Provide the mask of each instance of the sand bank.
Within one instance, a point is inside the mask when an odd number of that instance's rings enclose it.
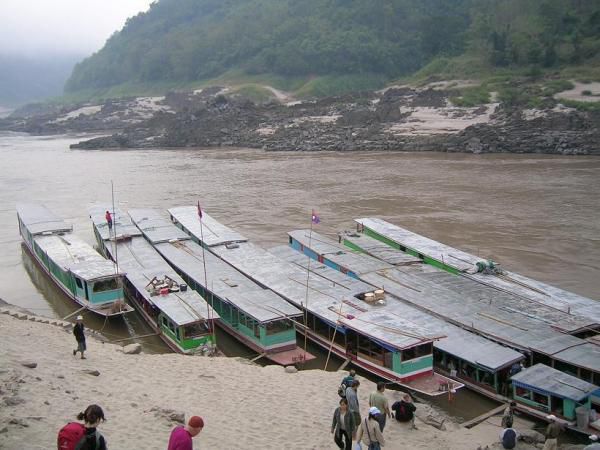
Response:
[[[100,427],[111,450],[166,449],[170,430],[177,424],[169,418],[170,412],[202,415],[205,421],[205,429],[195,440],[195,449],[336,449],[330,430],[332,413],[338,402],[337,385],[344,374],[316,370],[288,373],[280,366],[263,367],[235,358],[212,358],[177,355],[125,355],[119,347],[89,337],[86,361],[72,356],[74,339],[69,329],[33,321],[23,315],[20,319],[0,313],[0,441],[2,449],[55,449],[57,431],[90,403],[99,403],[103,408],[108,420]],[[474,449],[496,442],[499,428],[491,423],[485,423],[471,430],[463,429],[447,420],[449,431],[441,431],[416,420],[420,430],[409,430],[394,421],[389,422],[384,432],[387,442],[386,449]],[[368,394],[376,388],[372,382],[362,379],[359,396],[363,414],[368,410]],[[38,363],[34,369],[23,366],[24,360]],[[390,401],[394,401],[399,393],[387,391]],[[99,372],[98,377],[85,372],[94,370]]]

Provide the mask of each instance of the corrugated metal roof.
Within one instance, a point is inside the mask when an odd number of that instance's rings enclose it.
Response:
[[[185,282],[144,238],[128,216],[116,208],[115,213],[121,224],[121,229],[128,230],[133,226],[138,233],[126,233],[132,238],[116,242],[108,240],[108,233],[103,234],[107,250],[113,259],[118,255],[119,267],[126,272],[126,277],[149,303],[155,305],[179,326],[210,318],[219,319],[218,315],[197,292],[190,289],[184,292],[175,292],[157,296],[150,295],[146,287],[155,277],[161,281],[167,276],[180,285]],[[107,210],[102,206],[98,206],[89,212],[95,228],[100,228],[108,231],[103,212]]]
[[[32,235],[36,235],[42,233],[65,232],[72,231],[72,225],[68,224],[61,218],[57,216],[43,205],[24,203],[17,204],[17,213],[23,223]]]
[[[495,289],[464,277],[455,275],[426,265],[390,266],[380,271],[371,271],[372,264],[364,261],[374,258],[367,255],[349,258],[347,253],[339,253],[336,248],[343,252],[343,245],[313,231],[312,238],[313,245],[309,245],[308,239],[305,233],[289,233],[298,241],[321,254],[324,248],[328,251],[325,256],[335,263],[344,263],[346,268],[360,275],[362,280],[376,287],[383,288],[389,293],[410,304],[438,317],[492,339],[523,350],[534,350],[551,355],[555,353],[584,343],[585,341],[555,329],[559,323],[562,328],[577,329],[587,323],[580,318],[548,307],[544,305],[534,304],[525,298]],[[581,359],[569,360],[569,354],[564,354],[565,361],[587,368],[592,368]]]
[[[111,239],[115,239],[119,240],[135,236],[141,236],[141,232],[131,221],[128,215],[124,214],[120,209],[116,208],[113,210],[113,205],[99,203],[92,206],[88,209],[89,214],[94,224],[95,228],[100,234],[103,240]],[[112,230],[109,230],[107,222],[105,217],[106,211],[110,211],[112,216],[113,224]]]
[[[178,268],[199,284],[205,286],[216,295],[262,323],[289,317],[295,317],[302,314],[300,310],[269,290],[263,288],[208,251],[203,251],[202,247],[191,240],[185,241],[154,243],[156,249],[169,263]],[[164,218],[160,218],[146,211],[142,217],[153,217],[152,222],[153,226],[161,229],[167,235],[169,227],[180,231],[176,226]],[[204,257],[206,262],[206,280],[204,273]],[[132,214],[135,222],[136,215]]]
[[[413,321],[425,323],[433,330],[439,334],[447,337],[434,342],[434,347],[480,367],[496,370],[509,366],[525,357],[522,354],[514,350],[496,343],[420,311],[410,306],[404,304],[392,298],[388,298],[388,303],[384,308],[392,310],[394,314],[406,317],[411,316]],[[312,273],[343,286],[361,286],[356,292],[365,292],[373,289],[373,287],[353,278],[347,276],[316,261],[312,260],[309,265]],[[296,264],[306,270],[308,266],[306,256],[288,246],[279,246],[268,250],[279,257]]]
[[[588,368],[600,373],[600,347],[594,343],[585,342],[585,343],[563,350],[552,355],[555,358],[569,363]]]
[[[421,264],[422,260],[406,253],[397,250],[392,248],[386,244],[361,233],[351,232],[343,232],[341,235],[342,239],[358,246],[368,254],[376,258],[392,265]]]
[[[215,220],[203,211],[202,222],[202,231],[201,229],[197,206],[182,206],[168,209],[169,214],[194,235],[200,237],[202,233],[206,245],[210,246],[224,244],[234,242],[243,242],[248,240],[245,237],[233,230]]]
[[[129,214],[136,226],[142,231],[144,235],[151,243],[155,244],[163,242],[176,241],[182,241],[190,239],[188,235],[168,221],[159,211],[152,209],[130,209]]]
[[[585,398],[599,387],[575,377],[542,364],[537,364],[512,376],[511,379],[518,384],[547,392],[557,396],[574,400],[579,401]]]
[[[537,305],[542,305],[572,314],[576,314],[587,320],[588,324],[600,325],[600,301],[591,299],[523,276],[503,269],[501,275],[477,273],[466,275],[473,280],[500,290],[507,291],[532,301]],[[462,271],[473,268],[474,264],[483,259],[422,236],[378,218],[361,218],[354,221],[398,243]]]
[[[47,254],[49,258],[66,271],[70,271],[82,279],[89,281],[107,277],[115,276],[116,272],[114,264],[101,256],[88,244],[71,233],[66,233],[62,235],[39,235],[35,237],[35,240],[42,250]]]
[[[360,253],[353,251],[346,247],[322,236],[318,233],[307,230],[297,230],[288,232],[288,235],[295,239],[306,247],[333,260],[343,267],[353,267],[352,271],[358,275],[383,269],[393,268],[392,265]]]

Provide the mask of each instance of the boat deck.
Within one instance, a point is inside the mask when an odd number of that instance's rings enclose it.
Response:
[[[289,365],[300,364],[317,358],[310,353],[306,352],[300,348],[295,349],[289,350],[281,352],[273,353],[268,353],[264,356],[268,359],[278,364],[286,366]]]

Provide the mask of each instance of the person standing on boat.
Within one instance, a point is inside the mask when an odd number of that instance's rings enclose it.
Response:
[[[353,438],[356,436],[356,430],[357,424],[354,420],[354,415],[348,410],[348,403],[346,399],[342,398],[339,403],[339,407],[335,410],[332,423],[331,432],[334,433],[334,441],[339,448],[345,450],[351,450]]]
[[[545,436],[546,438],[543,450],[558,450],[558,437],[562,431],[562,427],[560,423],[558,423],[557,419],[554,415],[550,415],[546,417],[550,422],[546,429]]]
[[[351,386],[346,389],[346,398],[348,402],[349,411],[353,414],[356,424],[360,423],[361,418],[360,414],[359,403],[357,393],[358,388],[360,384],[359,380],[354,379],[352,382]]]
[[[105,214],[105,219],[106,219],[109,230],[113,229],[112,228],[113,222],[111,212],[107,210]]]
[[[73,357],[79,352],[81,353],[81,359],[86,359],[84,353],[86,350],[86,341],[84,332],[85,328],[83,322],[83,316],[78,315],[76,319],[76,324],[73,329],[73,335],[75,336],[77,343],[77,349],[73,349]]]
[[[384,394],[385,388],[385,382],[378,382],[376,391],[370,394],[369,399],[369,406],[378,408],[381,413],[377,418],[380,426],[381,431],[383,432],[386,422],[388,416],[391,417],[391,413],[388,401]]]
[[[192,439],[200,433],[204,426],[204,422],[202,418],[198,416],[192,416],[186,426],[178,426],[173,429],[170,435],[168,446],[168,450],[193,450],[193,446]]]

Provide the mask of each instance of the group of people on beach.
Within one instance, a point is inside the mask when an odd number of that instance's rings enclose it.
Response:
[[[57,450],[107,450],[107,443],[105,438],[97,429],[100,424],[106,420],[102,408],[95,404],[88,406],[85,410],[77,415],[77,419],[84,423],[75,422],[71,422],[66,425],[59,431],[57,439]],[[168,450],[193,450],[193,446],[192,439],[198,435],[204,427],[204,420],[199,416],[191,416],[185,425],[176,426],[171,432],[168,444]]]
[[[399,422],[409,423],[412,429],[417,429],[414,421],[416,408],[409,394],[405,393],[400,401],[395,402],[390,408],[388,400],[384,393],[386,388],[384,382],[377,383],[377,388],[369,397],[369,409],[366,418],[361,416],[358,397],[359,381],[354,370],[350,370],[349,375],[343,379],[338,392],[341,398],[338,406],[334,411],[331,429],[336,445],[342,450],[351,450],[353,441],[357,442],[357,448],[362,448],[363,443],[368,450],[380,450],[385,444],[385,439],[383,433],[388,418],[394,418]]]

